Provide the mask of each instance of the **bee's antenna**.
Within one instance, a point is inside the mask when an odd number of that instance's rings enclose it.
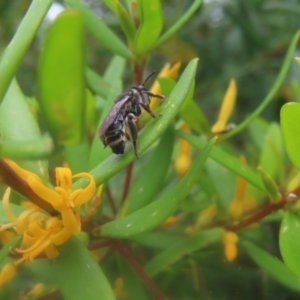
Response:
[[[142,85],[143,87],[144,85],[147,81],[156,71],[153,71],[144,81]]]

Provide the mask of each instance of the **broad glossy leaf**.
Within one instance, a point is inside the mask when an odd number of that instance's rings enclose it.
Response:
[[[134,48],[134,52],[137,56],[145,53],[152,49],[154,44],[159,36],[163,27],[163,18],[161,5],[160,0],[138,0],[138,6],[139,18],[140,24],[136,36]]]
[[[130,201],[127,213],[128,214],[144,206],[150,202],[162,188],[164,184],[164,180],[169,169],[173,149],[174,141],[174,129],[171,125],[165,132],[162,136],[160,142],[156,148],[153,152],[152,156],[143,168],[141,173],[138,177],[133,183],[130,189],[129,197]]]
[[[214,144],[215,140],[213,138],[207,145],[195,161],[190,169],[176,186],[160,198],[144,207],[128,215],[123,218],[112,221],[105,224],[101,227],[101,234],[106,237],[119,238],[128,238],[151,230],[156,227],[175,212],[186,197],[193,186],[199,177],[205,162]]]
[[[162,252],[152,259],[145,267],[145,269],[149,276],[152,277],[156,275],[160,272],[164,270],[169,265],[174,263],[184,256],[188,254],[192,253],[206,247],[221,240],[224,233],[223,229],[211,229],[195,234],[183,239],[174,245],[172,245],[167,249]]]
[[[58,247],[60,254],[54,261],[53,267],[64,299],[80,300],[84,299],[95,300],[99,300],[99,296],[103,300],[112,300],[116,298],[105,276],[96,261],[87,249],[76,237],[72,236],[66,243]]]
[[[148,149],[162,134],[168,126],[174,119],[191,86],[193,82],[196,70],[198,59],[193,59],[187,66],[180,78],[176,86],[164,103],[161,111],[162,117],[151,121],[139,134],[138,147],[138,152],[140,155]],[[97,184],[101,184],[128,165],[131,162],[135,159],[135,157],[131,146],[129,146],[123,155],[112,155],[107,159],[92,170],[90,173],[96,180]],[[83,179],[80,179],[74,184],[74,188],[78,188],[86,185],[87,181]]]
[[[279,242],[281,254],[285,263],[296,276],[300,278],[300,251],[299,253],[300,245],[300,214],[286,211],[280,227]]]
[[[16,81],[13,80],[7,92],[3,101],[0,106],[0,133],[3,144],[8,143],[25,143],[34,140],[41,140],[41,134],[37,122],[34,118]],[[48,178],[48,170],[47,172],[48,165],[46,161],[38,160],[18,160],[17,163],[22,167],[29,171],[33,172],[42,177]],[[26,149],[24,149],[25,153]]]
[[[119,55],[125,58],[130,59],[133,57],[129,50],[126,46],[113,32],[110,28],[87,7],[83,4],[81,0],[65,0],[65,2],[73,8],[78,9],[82,14],[84,18],[87,27],[96,38],[107,48],[114,53]]]
[[[280,115],[280,120],[283,136],[285,147],[290,158],[294,165],[300,170],[300,157],[299,153],[300,149],[300,139],[298,138],[300,135],[300,103],[287,103],[281,108]]]
[[[182,14],[181,18],[175,23],[162,35],[159,38],[153,46],[154,49],[164,42],[179,30],[191,17],[200,6],[201,5],[203,1],[201,0],[194,0],[189,8],[189,9],[186,10],[184,14]]]
[[[19,25],[17,30],[13,38],[10,43],[5,50],[1,58],[0,65],[0,103],[3,98],[12,80],[15,75],[22,60],[25,55],[27,50],[31,44],[40,26],[44,19],[47,12],[53,1],[54,0],[33,0],[25,16]]]
[[[226,152],[218,147],[214,147],[210,154],[210,157],[221,165],[230,170],[237,175],[243,178],[251,184],[260,190],[265,191],[265,189],[259,176],[247,166],[241,164],[238,158],[231,155]],[[189,142],[195,147],[200,150],[204,148],[207,143],[206,141],[198,137],[197,137],[192,134],[188,134],[183,132],[179,132],[178,134]]]
[[[85,103],[84,62],[85,58],[84,47],[84,27],[83,20],[78,11],[68,10],[59,15],[48,31],[44,43],[43,50],[40,57],[39,68],[39,75],[38,88],[40,107],[48,127],[55,140],[59,143],[70,145],[79,143],[82,139],[85,127],[84,119]]]
[[[298,278],[289,270],[285,264],[276,257],[273,256],[259,247],[248,241],[244,241],[243,245],[246,250],[248,254],[256,264],[266,271],[269,275],[284,285],[296,291],[300,292],[300,282]]]

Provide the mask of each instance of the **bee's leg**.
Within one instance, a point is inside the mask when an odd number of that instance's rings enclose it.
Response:
[[[137,147],[138,131],[136,123],[137,119],[132,113],[129,113],[125,120],[125,121],[127,132],[131,141],[132,141],[134,152],[137,159],[139,159],[137,152]]]
[[[139,102],[139,105],[142,106],[143,109],[150,114],[153,118],[158,118],[162,116],[160,115],[155,114],[153,111],[152,112],[149,106],[141,102]]]
[[[151,97],[159,98],[160,99],[164,100],[166,97],[163,95],[158,94],[154,94],[148,91],[147,90],[147,94]]]

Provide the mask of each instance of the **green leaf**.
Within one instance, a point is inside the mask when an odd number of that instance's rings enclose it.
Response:
[[[33,0],[25,16],[21,22],[13,38],[8,46],[5,50],[2,56],[0,63],[0,103],[3,98],[12,80],[15,75],[22,60],[25,55],[27,50],[31,44],[40,26],[43,21],[46,14],[53,1],[54,0]]]
[[[159,36],[163,27],[163,18],[161,5],[160,0],[139,0],[138,3],[139,18],[140,24],[136,36],[134,48],[134,54],[139,55],[146,53],[151,49],[152,49],[154,44]]]
[[[99,300],[99,296],[101,295],[101,300],[111,300],[116,298],[105,276],[94,258],[86,248],[76,237],[72,236],[66,243],[58,247],[60,254],[54,261],[53,267],[64,299],[80,300],[84,299],[95,300]]]
[[[269,91],[265,98],[261,102],[261,104],[255,109],[256,110],[242,122],[232,130],[225,134],[221,139],[227,139],[247,128],[250,123],[257,117],[258,117],[267,106],[271,102],[281,86],[285,79],[288,73],[293,57],[300,35],[300,31],[297,31],[292,40],[290,44],[284,60],[280,71],[272,87]]]
[[[278,259],[278,258],[271,255],[265,251],[249,241],[246,241],[242,243],[248,254],[254,262],[268,273],[268,274],[279,282],[291,289],[300,292],[300,286],[299,279],[285,266],[283,262]]]
[[[218,147],[214,147],[210,154],[210,157],[221,165],[230,170],[237,175],[243,178],[251,184],[260,190],[265,191],[264,186],[259,176],[247,166],[241,164],[238,158],[231,155],[226,152]],[[182,132],[178,132],[179,136],[185,139],[195,147],[199,150],[203,149],[207,143],[206,141],[200,138],[193,135],[194,134],[189,134]]]
[[[284,173],[283,158],[283,146],[282,137],[279,125],[276,123],[271,123],[265,136],[264,135],[264,139],[262,151],[260,157],[260,166],[272,177],[276,180],[281,179]]]
[[[41,134],[37,122],[34,118],[17,83],[15,80],[13,80],[0,106],[0,134],[3,144],[8,143],[25,143],[35,140],[41,140]],[[46,161],[36,160],[18,160],[17,163],[23,168],[36,174],[41,177],[48,178],[48,165]],[[23,152],[21,148],[19,152]],[[28,150],[24,149],[24,153]]]
[[[7,142],[0,141],[0,157],[9,158],[15,160],[30,160],[43,159],[49,157],[53,151],[54,147],[53,140],[48,136],[46,136],[41,138],[23,141],[5,141]]]
[[[300,233],[299,229],[300,225],[300,217],[298,213],[294,213],[292,212],[286,211],[283,219],[281,224],[279,236],[279,242],[281,254],[285,263],[294,274],[298,277],[300,277],[300,251],[299,253],[300,245]]]
[[[168,126],[174,119],[192,84],[195,76],[198,59],[193,59],[187,66],[180,78],[176,86],[170,95],[163,104],[161,112],[162,116],[161,118],[153,120],[139,133],[138,146],[138,153],[141,154],[147,150],[161,135]],[[90,173],[96,180],[97,184],[101,184],[125,167],[135,159],[135,156],[133,152],[132,146],[129,146],[123,155],[112,155],[107,159],[92,170]],[[74,188],[84,187],[88,181],[81,179],[74,184]]]
[[[151,278],[160,272],[186,255],[192,253],[208,246],[221,240],[224,233],[223,229],[211,229],[193,235],[189,237],[183,239],[162,252],[156,256],[145,266],[145,270]]]
[[[260,167],[257,168],[257,169],[261,177],[263,183],[270,199],[272,203],[278,203],[282,196],[273,178],[266,172]]]
[[[88,138],[84,138],[81,143],[77,145],[73,145],[65,146],[65,153],[68,164],[68,165],[71,169],[73,174],[76,174],[82,172],[87,172],[88,170],[88,163],[90,150],[89,143],[87,139]]]
[[[84,18],[87,27],[96,38],[107,48],[114,53],[119,55],[127,59],[131,59],[132,55],[129,50],[126,46],[113,32],[109,27],[91,11],[79,0],[65,0],[65,2],[73,8],[78,9],[82,14]]]
[[[9,203],[9,205],[11,209],[15,215],[15,216],[19,216],[21,213],[25,211],[25,208],[21,206],[17,205],[13,203]],[[4,210],[2,203],[1,202],[0,209],[0,223],[3,224],[8,223],[13,221],[9,219]]]
[[[148,204],[156,195],[161,189],[163,187],[165,178],[169,169],[173,149],[174,141],[174,129],[171,125],[165,132],[161,138],[161,141],[153,152],[152,156],[143,168],[141,173],[138,177],[134,182],[130,190],[129,197],[130,201],[127,213],[128,214]],[[149,179],[149,174],[155,174],[155,176],[151,176],[151,179]]]
[[[2,263],[5,259],[10,253],[12,249],[14,249],[19,242],[20,242],[21,238],[21,236],[16,236],[6,244],[4,245],[0,251],[0,264],[2,264]]]
[[[215,139],[213,139],[208,144],[193,164],[191,168],[174,188],[157,200],[139,210],[128,215],[123,218],[112,221],[105,224],[101,227],[101,235],[106,237],[117,238],[128,238],[151,230],[160,224],[177,210],[181,203],[187,196],[189,192],[199,177],[202,169],[210,151],[214,145]]]
[[[280,120],[283,136],[285,147],[290,159],[295,166],[300,170],[300,157],[299,153],[300,149],[300,142],[299,138],[300,130],[300,117],[299,119],[300,111],[300,103],[288,103],[283,105],[280,112]]]
[[[67,10],[59,15],[48,31],[46,37],[40,59],[38,71],[39,71],[38,91],[41,110],[51,133],[57,142],[70,145],[79,143],[82,139],[85,127],[84,118],[85,89],[84,76],[84,63],[85,59],[84,46],[84,27],[83,20],[78,11],[72,10]]]
[[[160,37],[153,46],[153,48],[157,48],[157,47],[168,39],[180,29],[191,17],[200,6],[201,5],[203,1],[201,0],[194,0],[192,4],[188,10],[186,10],[186,11],[176,23],[171,26],[173,27],[170,28],[161,36]]]
[[[117,1],[115,2],[116,8],[116,13],[120,21],[122,29],[126,36],[128,41],[128,43],[132,48],[133,44],[136,31],[135,26],[131,17],[126,10],[119,1]]]
[[[99,95],[104,98],[106,98],[108,94],[109,88],[109,84],[106,82],[104,80],[101,76],[91,69],[89,67],[86,71],[86,80],[89,87],[93,92]]]

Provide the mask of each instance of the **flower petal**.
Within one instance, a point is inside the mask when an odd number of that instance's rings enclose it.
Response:
[[[17,221],[17,217],[14,214],[10,208],[9,204],[9,200],[10,196],[11,188],[7,188],[4,195],[2,203],[3,203],[3,207],[5,214],[10,220],[11,222],[15,222]]]
[[[39,180],[35,179],[37,178],[33,176],[29,176],[27,180],[28,184],[33,191],[40,197],[44,200],[49,203],[55,208],[61,205],[62,201],[61,197],[54,191],[50,189],[46,186]]]
[[[53,244],[49,244],[49,245],[45,250],[46,256],[50,259],[57,257],[59,255],[59,251],[57,249]]]
[[[55,169],[56,173],[56,184],[57,186],[62,188],[67,191],[70,191],[72,187],[72,173],[70,169],[68,168],[58,167]]]
[[[65,228],[63,228],[63,229],[56,234],[57,235],[52,235],[50,238],[53,244],[58,245],[60,245],[64,243],[69,239],[72,234]]]
[[[76,191],[71,194],[71,198],[76,206],[79,206],[86,202],[95,194],[96,188],[96,184],[94,178],[90,174],[86,173],[81,173],[74,175],[73,178],[83,177],[89,179],[90,181],[89,185],[86,188],[82,189],[81,193],[75,193],[78,191]]]

